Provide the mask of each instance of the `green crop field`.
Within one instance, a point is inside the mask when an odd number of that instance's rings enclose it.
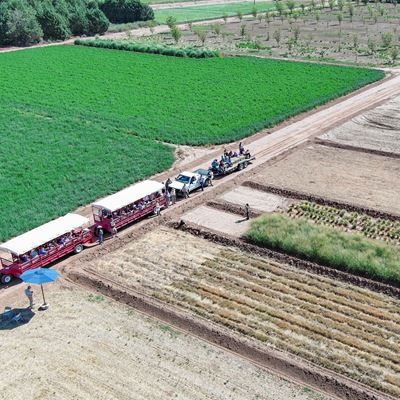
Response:
[[[190,59],[74,46],[55,46],[45,48],[0,54],[0,130],[2,138],[0,180],[1,205],[0,212],[0,241],[25,231],[103,195],[117,190],[136,180],[168,168],[173,163],[173,148],[163,143],[190,144],[222,143],[241,138],[265,126],[270,126],[290,116],[313,107],[382,77],[383,73],[371,70],[248,58]]]
[[[221,18],[225,15],[229,16],[233,16],[237,15],[237,12],[241,12],[243,15],[247,14],[251,14],[254,7],[260,12],[275,10],[275,4],[272,2],[257,2],[255,5],[251,2],[244,2],[242,3],[235,3],[217,4],[202,6],[193,6],[155,10],[154,12],[156,21],[160,23],[165,23],[168,16],[172,16],[175,17],[178,23],[211,19]]]

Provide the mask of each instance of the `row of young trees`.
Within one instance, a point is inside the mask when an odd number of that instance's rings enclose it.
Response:
[[[131,22],[139,20],[146,20],[154,18],[153,10],[147,5],[142,4],[139,0],[21,0],[0,0],[0,45],[5,46],[13,45],[20,46],[30,45],[45,40],[64,40],[69,37],[73,36],[101,34],[107,31],[110,23]]]

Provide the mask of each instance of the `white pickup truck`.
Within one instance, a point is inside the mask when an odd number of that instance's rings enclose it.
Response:
[[[182,194],[182,190],[185,184],[187,186],[189,193],[201,187],[201,180],[204,179],[204,187],[207,187],[209,184],[209,180],[207,176],[209,171],[202,169],[200,169],[193,172],[189,172],[185,171],[180,173],[176,178],[169,186],[177,191],[177,194]]]

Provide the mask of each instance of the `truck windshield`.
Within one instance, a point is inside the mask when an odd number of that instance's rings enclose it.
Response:
[[[179,175],[176,179],[176,181],[183,183],[189,183],[190,177],[183,175]]]

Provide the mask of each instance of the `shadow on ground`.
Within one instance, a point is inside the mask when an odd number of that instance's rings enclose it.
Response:
[[[35,313],[29,307],[25,308],[16,308],[12,309],[11,307],[5,307],[4,312],[0,316],[0,331],[5,330],[11,330],[17,328],[22,325],[29,323],[32,318],[34,317]]]

